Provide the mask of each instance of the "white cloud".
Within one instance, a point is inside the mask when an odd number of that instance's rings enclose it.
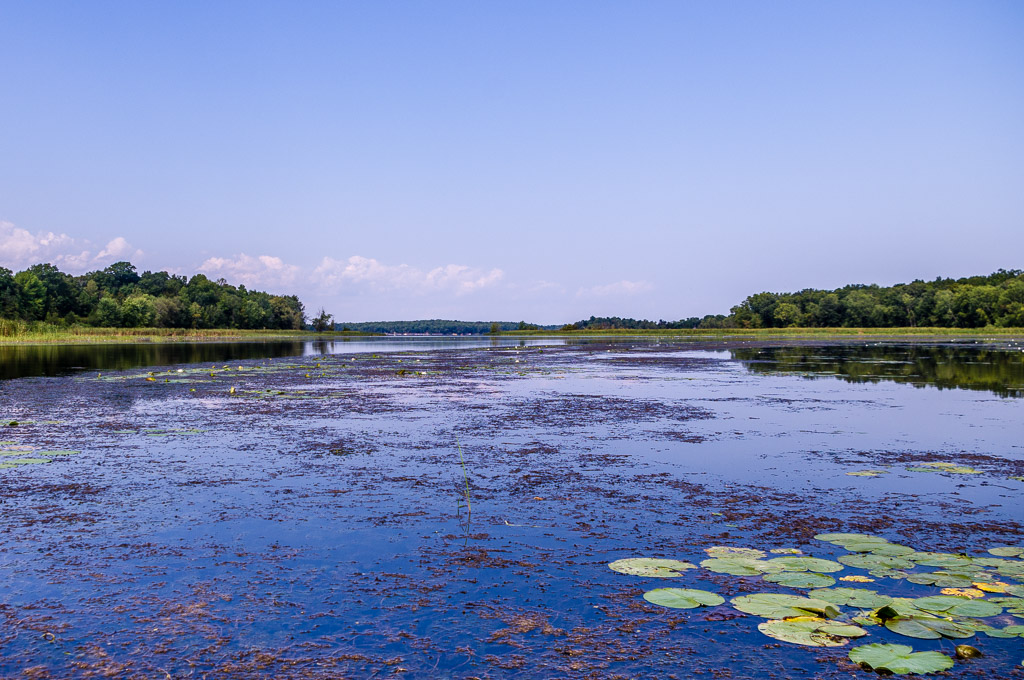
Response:
[[[212,278],[224,278],[233,284],[243,284],[249,288],[268,289],[292,284],[296,281],[301,267],[285,263],[281,258],[267,255],[251,256],[243,253],[233,258],[211,257],[201,264],[198,269]]]
[[[450,264],[425,271],[406,264],[390,265],[382,263],[375,259],[355,255],[344,261],[325,256],[313,272],[313,279],[326,288],[365,287],[381,292],[400,291],[416,294],[445,291],[452,291],[458,296],[497,284],[505,276],[501,269],[484,270],[463,265]]]
[[[51,263],[66,272],[75,274],[116,261],[141,256],[143,252],[135,249],[122,237],[117,237],[108,242],[107,246],[94,255],[94,248],[88,240],[76,239],[64,233],[38,232],[34,234],[7,221],[0,221],[0,265],[17,270],[39,263]]]
[[[577,297],[597,297],[628,296],[635,295],[651,291],[655,288],[650,282],[644,281],[636,281],[622,280],[622,281],[585,288],[581,288],[576,292]]]

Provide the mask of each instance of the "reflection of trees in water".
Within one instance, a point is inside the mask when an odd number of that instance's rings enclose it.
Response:
[[[0,346],[0,380],[31,376],[47,376],[64,375],[82,370],[114,370],[188,363],[220,363],[240,360],[303,355],[303,342],[280,341],[274,342],[133,344],[117,345],[56,345]]]
[[[989,391],[1005,397],[1024,397],[1024,353],[1001,350],[955,346],[844,346],[747,348],[731,350],[732,358],[743,362],[749,371],[765,374],[800,374],[809,377],[833,376],[852,382],[872,382],[891,381],[916,385]]]

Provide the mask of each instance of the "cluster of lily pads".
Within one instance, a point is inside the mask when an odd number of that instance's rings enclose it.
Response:
[[[74,455],[80,452],[75,450],[59,450],[43,449],[28,445],[21,445],[14,441],[0,441],[0,469],[16,468],[25,465],[50,463],[56,458]]]
[[[764,635],[784,642],[813,647],[838,647],[865,636],[874,628],[917,639],[967,639],[979,633],[998,638],[1024,637],[1024,625],[1012,622],[1024,614],[1024,547],[1006,546],[991,548],[985,557],[921,551],[876,536],[854,533],[820,534],[814,538],[842,548],[848,552],[834,560],[808,556],[795,549],[774,549],[771,554],[753,548],[722,546],[710,547],[699,567],[718,574],[760,578],[765,582],[808,592],[797,595],[770,591],[731,598],[730,603],[735,610],[767,619],[757,627]],[[892,673],[929,673],[953,667],[953,659],[937,651],[917,652],[907,645],[869,644],[852,649],[848,658],[869,669]],[[608,565],[616,572],[642,577],[675,578],[699,566],[684,560],[639,557],[616,560]],[[705,590],[665,587],[647,591],[642,597],[653,604],[679,610],[726,604],[723,596]],[[868,574],[848,574],[837,579],[846,583],[870,583],[882,578],[940,587],[940,594],[914,598],[889,595],[861,586],[837,586],[836,574],[849,568],[863,570]],[[958,659],[980,656],[981,652],[967,644],[956,647]],[[921,567],[935,567],[927,571],[914,571]]]

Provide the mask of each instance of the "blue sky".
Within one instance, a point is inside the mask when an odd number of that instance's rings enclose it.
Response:
[[[128,258],[140,268],[205,274],[300,298],[350,321],[437,317],[565,322],[595,314],[672,319],[725,311],[751,293],[965,275],[1024,266],[1024,5],[1019,2],[172,2],[0,2],[0,266],[17,269],[46,260],[76,274]]]

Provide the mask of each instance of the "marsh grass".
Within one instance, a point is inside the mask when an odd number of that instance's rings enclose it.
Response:
[[[571,336],[576,337],[599,336],[647,336],[724,338],[729,337],[753,337],[757,338],[798,337],[864,336],[894,338],[905,337],[984,337],[997,336],[1001,338],[1012,337],[1024,337],[1024,328],[987,326],[982,328],[914,327],[875,328],[815,327],[764,328],[752,329],[735,328],[725,329],[625,329],[526,331],[501,331],[495,335],[520,336]]]
[[[112,328],[77,325],[65,326],[38,321],[34,322],[0,319],[0,344],[77,344],[183,342],[225,339],[269,339],[298,337],[305,338],[313,337],[324,338],[325,334],[299,330],[188,329],[174,328]],[[348,331],[340,331],[327,336],[361,336],[374,334]]]

